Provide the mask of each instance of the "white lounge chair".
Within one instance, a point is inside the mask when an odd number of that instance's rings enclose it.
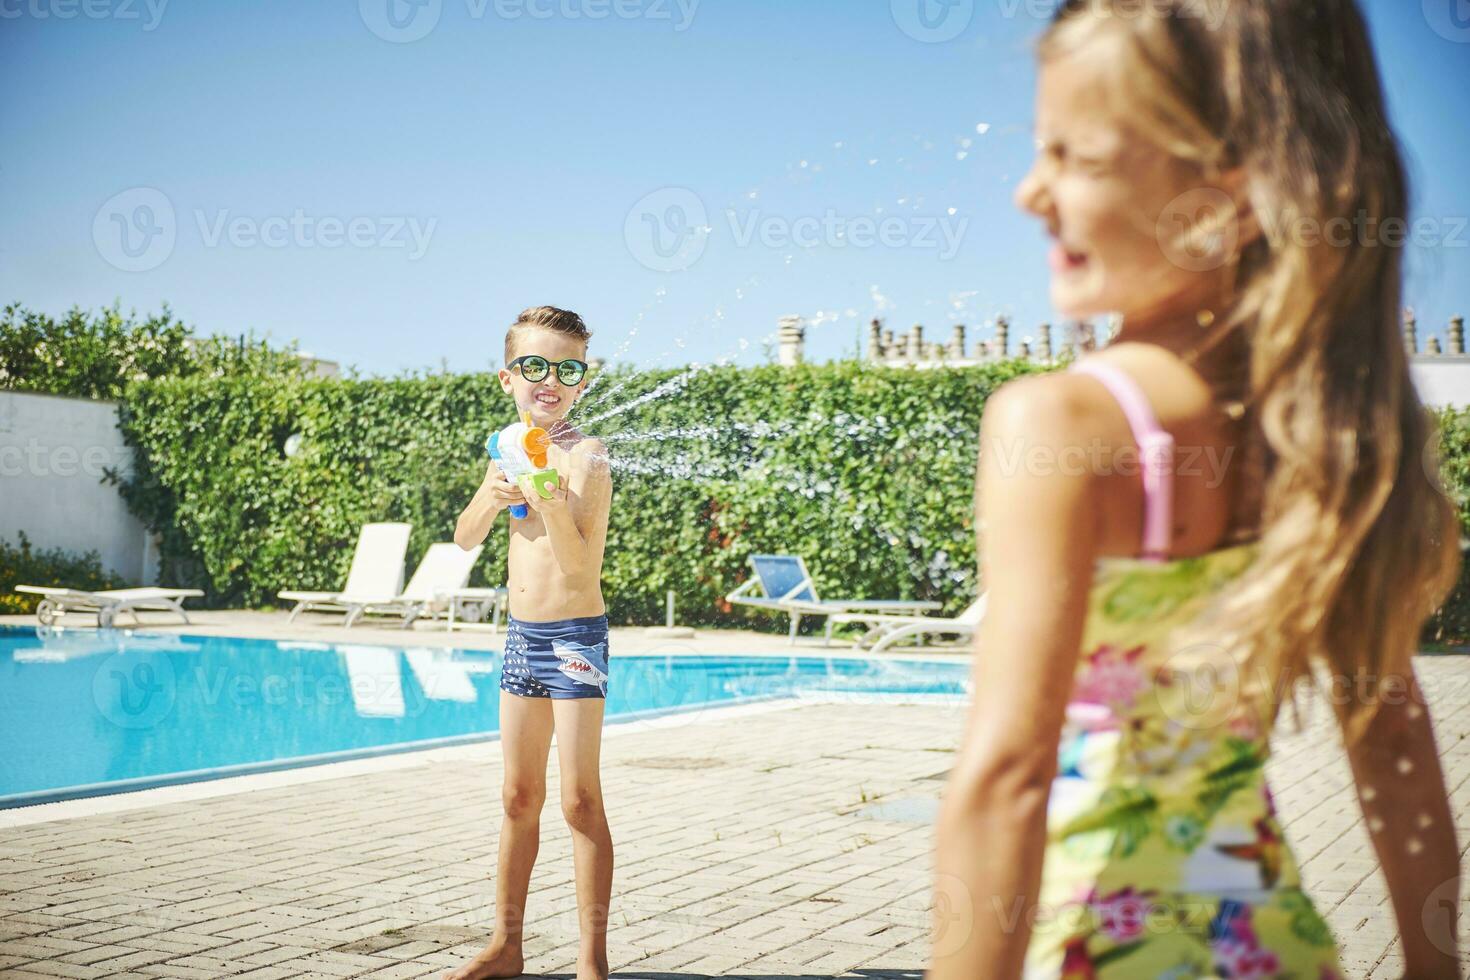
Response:
[[[203,596],[202,590],[149,587],[95,591],[46,586],[17,585],[14,591],[43,597],[35,613],[41,625],[51,625],[57,618],[71,612],[97,615],[99,627],[110,628],[118,614],[125,612],[132,616],[135,624],[140,623],[137,613],[141,611],[158,611],[171,612],[181,616],[186,624],[190,622],[181,602],[186,598]]]
[[[290,590],[277,593],[280,599],[295,603],[287,622],[293,621],[300,612],[309,610],[343,612],[354,619],[354,610],[365,601],[382,601],[399,595],[403,587],[404,563],[411,527],[409,523],[385,522],[363,525],[345,585],[339,592]]]
[[[431,544],[407,585],[399,594],[376,601],[354,601],[355,610],[349,612],[346,625],[350,626],[362,615],[368,613],[394,614],[402,617],[401,628],[408,628],[419,616],[432,615],[442,609],[447,609],[450,596],[466,585],[475,563],[479,559],[483,545],[466,551],[453,542]]]
[[[868,646],[872,652],[881,652],[901,640],[911,637],[953,634],[963,639],[973,636],[983,619],[988,597],[983,593],[979,598],[956,617],[899,616],[861,613],[837,613],[828,618],[826,630],[826,643],[830,645],[833,627],[842,624],[860,623],[866,626],[869,631],[857,640],[858,647]]]
[[[794,644],[802,618],[808,616],[829,616],[840,613],[870,612],[876,614],[913,614],[940,608],[941,603],[930,601],[898,600],[824,600],[818,597],[815,585],[801,557],[794,555],[751,555],[752,577],[725,597],[728,603],[784,613],[790,616],[789,641]],[[752,594],[757,587],[764,595]]]

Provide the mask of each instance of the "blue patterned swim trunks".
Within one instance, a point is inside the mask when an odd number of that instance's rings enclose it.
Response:
[[[581,698],[606,698],[609,666],[609,633],[607,617],[603,615],[542,623],[527,622],[511,617],[508,623],[500,686],[502,690],[523,697],[562,699]]]

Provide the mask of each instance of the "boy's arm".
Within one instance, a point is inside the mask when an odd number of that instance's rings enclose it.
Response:
[[[570,471],[549,501],[532,493],[527,499],[528,505],[542,516],[555,558],[564,573],[571,574],[588,569],[601,569],[610,510],[611,488],[610,468],[606,449],[600,441],[589,439],[579,443],[573,450]],[[573,497],[581,502],[580,517],[574,517],[570,501]]]
[[[500,511],[514,504],[523,502],[524,498],[518,486],[509,482],[494,463],[490,462],[484,479],[471,501],[459,516],[454,536],[455,543],[465,550],[470,550],[483,542]]]
[[[1371,838],[1386,879],[1399,928],[1407,977],[1458,978],[1460,974],[1456,952],[1456,920],[1459,886],[1459,855],[1453,821],[1427,705],[1410,667],[1407,676],[1389,675],[1379,684],[1377,711],[1361,738],[1347,750]]]

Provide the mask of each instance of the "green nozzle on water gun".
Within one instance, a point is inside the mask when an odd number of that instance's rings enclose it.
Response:
[[[547,454],[552,441],[547,430],[532,423],[529,411],[523,411],[522,419],[489,436],[486,443],[486,449],[490,457],[507,477],[517,483],[525,494],[535,493],[544,499],[551,499],[560,482],[556,469],[547,467]],[[524,520],[530,511],[526,504],[517,504],[510,507],[511,516]]]

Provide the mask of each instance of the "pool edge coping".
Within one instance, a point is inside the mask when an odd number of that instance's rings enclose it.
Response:
[[[56,801],[24,805],[0,811],[0,829],[111,814],[329,780],[426,766],[438,763],[480,759],[500,739],[497,732],[467,744],[407,749],[347,760],[294,766]],[[742,704],[605,721],[603,733],[604,740],[654,728],[671,728],[801,707],[812,702],[798,698],[778,698]]]

